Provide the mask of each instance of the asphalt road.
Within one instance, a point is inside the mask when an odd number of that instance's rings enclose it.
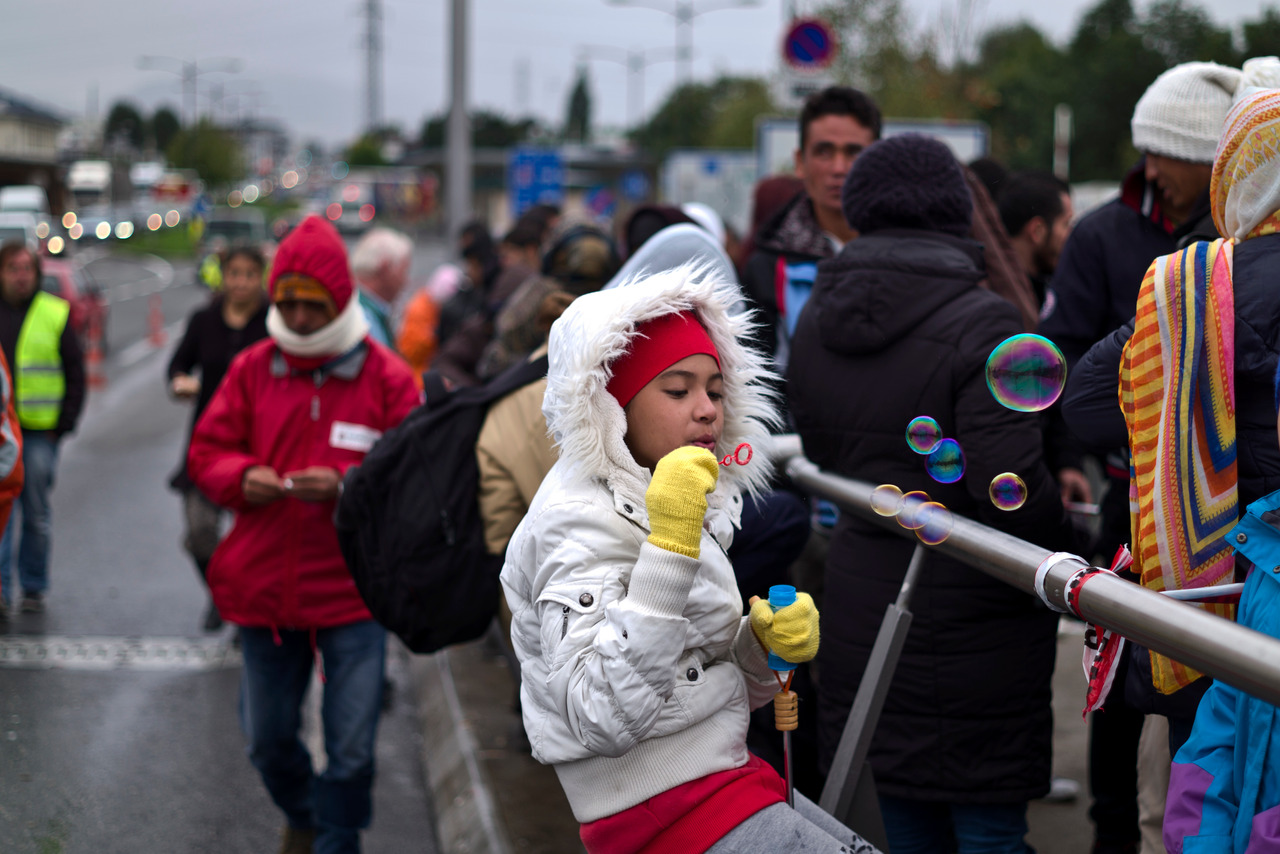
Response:
[[[189,559],[180,548],[180,502],[165,485],[182,452],[190,413],[165,395],[163,370],[182,320],[209,295],[191,283],[190,265],[171,266],[154,258],[101,257],[87,266],[109,297],[107,389],[92,394],[79,431],[64,443],[54,498],[54,540],[47,614],[15,615],[0,638],[0,853],[12,854],[135,854],[139,852],[274,852],[282,821],[244,755],[236,714],[240,665],[230,627],[213,636],[199,632],[206,596]],[[388,669],[398,697],[380,726],[374,825],[364,838],[369,853],[435,852],[435,834],[424,784],[416,712],[410,703],[404,654],[396,653]],[[159,293],[168,344],[151,344],[151,292]]]

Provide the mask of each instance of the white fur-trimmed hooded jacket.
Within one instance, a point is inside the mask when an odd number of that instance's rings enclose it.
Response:
[[[512,642],[521,663],[523,720],[536,759],[555,768],[578,821],[586,823],[620,812],[682,783],[745,764],[748,710],[767,703],[778,687],[748,623],[726,551],[740,517],[743,493],[763,488],[771,469],[761,454],[774,413],[766,382],[771,377],[763,359],[743,343],[751,325],[745,313],[735,313],[738,290],[704,269],[686,266],[578,298],[551,329],[549,375],[543,410],[560,455],[510,542],[501,578],[512,615]],[[722,457],[747,440],[757,452],[751,465],[721,467],[717,489],[709,497],[698,560],[651,546],[644,500],[651,473],[634,461],[624,442],[626,415],[607,389],[610,364],[627,350],[637,323],[669,313],[694,310],[717,347],[723,376],[724,426],[716,454]]]

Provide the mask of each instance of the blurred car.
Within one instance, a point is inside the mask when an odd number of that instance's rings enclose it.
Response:
[[[211,212],[205,223],[203,235],[203,239],[208,246],[217,243],[228,247],[249,244],[261,247],[263,243],[270,239],[265,216],[261,210],[251,208],[240,210],[227,210],[217,209]]]
[[[254,208],[240,209],[219,209],[211,212],[205,222],[198,254],[202,259],[196,270],[197,282],[216,291],[221,287],[220,265],[223,254],[230,248],[248,245],[258,248],[269,263],[273,255],[274,241],[263,211]]]
[[[25,243],[34,251],[39,251],[40,241],[38,234],[38,222],[36,217],[32,212],[18,211],[0,212],[0,244],[12,241],[21,241]]]
[[[79,339],[83,350],[88,351],[91,324],[96,323],[100,336],[100,344],[105,352],[106,344],[107,303],[101,287],[88,276],[83,267],[65,259],[46,257],[41,259],[42,274],[41,289],[68,301],[70,308],[69,323]]]

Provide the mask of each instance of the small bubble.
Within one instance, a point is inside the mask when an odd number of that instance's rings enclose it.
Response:
[[[1024,504],[1027,498],[1027,488],[1024,481],[1017,474],[1010,472],[1006,472],[996,475],[989,486],[989,496],[994,506],[1005,511],[1011,511],[1016,510]]]
[[[940,426],[936,420],[927,416],[918,416],[910,421],[906,430],[906,441],[912,451],[920,455],[928,454],[943,437],[943,433]]]
[[[956,482],[963,476],[965,469],[965,459],[962,449],[956,440],[948,438],[940,441],[926,457],[926,469],[931,478],[939,482],[947,484]]]
[[[913,491],[902,495],[902,505],[897,517],[900,525],[906,528],[914,530],[919,528],[923,523],[919,521],[918,516],[920,508],[931,500],[925,491]]]
[[[954,515],[947,507],[937,502],[926,502],[919,507],[916,513],[916,520],[920,523],[916,530],[916,534],[920,541],[928,545],[937,545],[945,541],[951,533],[954,526]]]
[[[1025,333],[1010,337],[995,347],[986,362],[986,378],[989,389],[999,403],[1009,409],[1022,412],[1040,411],[1052,405],[1060,396],[1064,387],[1067,373],[1066,361],[1060,349],[1048,339],[1038,335]]]
[[[872,491],[870,502],[871,508],[879,515],[887,517],[897,516],[903,505],[903,494],[897,486],[890,484],[885,484],[877,487]]]

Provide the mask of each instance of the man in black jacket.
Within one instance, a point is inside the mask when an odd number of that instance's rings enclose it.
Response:
[[[1047,297],[1039,332],[1059,345],[1072,369],[1090,347],[1126,323],[1135,313],[1139,287],[1149,264],[1156,258],[1197,240],[1217,238],[1209,208],[1209,182],[1220,131],[1242,72],[1212,63],[1195,62],[1175,66],[1156,79],[1136,105],[1131,125],[1134,146],[1145,156],[1124,179],[1119,197],[1080,220],[1065,246]],[[1096,854],[1136,852],[1139,839],[1137,792],[1137,743],[1144,715],[1116,700],[1091,717],[1090,769]],[[1106,457],[1109,488],[1103,498],[1103,528],[1098,549],[1106,558],[1129,539],[1128,468],[1125,451],[1116,449]]]
[[[788,400],[808,457],[826,471],[907,490],[923,490],[958,515],[973,518],[1053,550],[1071,546],[1071,534],[1056,487],[1044,462],[1039,419],[1002,407],[986,387],[984,365],[993,347],[1024,329],[1015,306],[978,285],[985,275],[981,245],[969,239],[973,204],[959,165],[945,145],[928,137],[906,135],[875,143],[859,159],[844,184],[844,211],[861,236],[821,266],[811,299],[799,322],[787,375]],[[869,753],[893,854],[927,854],[951,850],[1025,851],[1027,801],[1049,792],[1052,745],[1051,679],[1055,660],[1057,617],[1029,595],[932,551],[912,599],[913,619]],[[835,525],[826,566],[823,642],[818,658],[820,763],[829,766],[888,604],[897,597],[916,539],[845,513]],[[968,467],[957,483],[932,480],[904,437],[908,422],[919,415],[932,416],[962,447]],[[1028,488],[1026,504],[1008,513],[994,507],[987,494],[992,478],[1005,471],[1018,472]]]
[[[743,278],[744,292],[760,312],[759,346],[774,357],[779,371],[784,371],[796,322],[812,288],[818,261],[835,255],[856,234],[846,222],[839,198],[847,173],[862,150],[881,137],[881,115],[878,107],[865,93],[846,87],[829,87],[809,97],[800,115],[800,146],[795,153],[795,172],[804,182],[804,191],[755,234],[755,250],[746,262]]]

